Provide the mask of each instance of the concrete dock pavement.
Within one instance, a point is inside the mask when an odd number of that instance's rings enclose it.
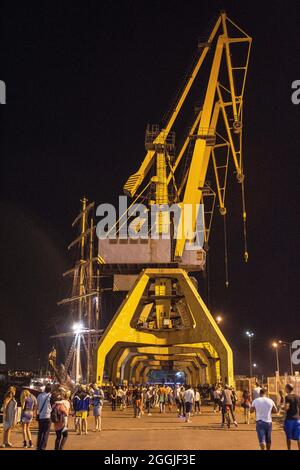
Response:
[[[243,424],[243,414],[241,409],[237,411],[238,429],[233,426],[229,429],[221,427],[221,417],[219,413],[214,414],[211,407],[202,407],[202,415],[192,416],[190,423],[185,423],[183,419],[177,417],[176,411],[160,414],[156,408],[149,417],[146,413],[139,418],[134,418],[132,408],[128,408],[124,411],[111,411],[110,406],[105,404],[102,415],[102,430],[94,433],[94,418],[90,415],[88,419],[89,425],[88,435],[77,435],[74,430],[74,417],[69,417],[69,436],[65,449],[74,450],[201,450],[255,450],[259,449],[255,428],[254,416],[249,425]],[[272,450],[285,450],[285,435],[276,416],[273,425],[273,439]],[[18,426],[12,433],[12,441],[15,450],[22,449],[23,442],[21,426]],[[55,434],[52,428],[47,449],[54,449]],[[32,426],[33,443],[36,444],[37,424],[34,420]],[[2,441],[2,428],[0,440]],[[292,448],[296,448],[296,442]],[[5,451],[10,449],[0,449]]]

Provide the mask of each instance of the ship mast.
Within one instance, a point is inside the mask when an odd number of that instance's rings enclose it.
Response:
[[[71,306],[73,325],[72,332],[63,333],[52,337],[74,337],[71,346],[66,356],[64,365],[66,370],[76,383],[83,382],[89,383],[95,380],[95,354],[97,345],[101,332],[99,329],[100,311],[100,289],[99,274],[97,266],[97,257],[94,256],[95,244],[95,227],[93,215],[94,202],[89,203],[87,197],[81,198],[81,211],[72,223],[72,227],[79,228],[79,235],[68,245],[68,250],[75,249],[79,250],[79,259],[76,260],[74,267],[65,272],[63,276],[72,278],[72,293],[71,297],[61,300],[58,305],[70,304]]]

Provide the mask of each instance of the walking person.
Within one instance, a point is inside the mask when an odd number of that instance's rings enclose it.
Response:
[[[121,401],[120,405],[120,409],[121,411],[125,411],[127,406],[127,390],[125,386],[123,386],[122,389]]]
[[[300,396],[294,394],[294,387],[290,384],[286,384],[285,389],[287,394],[285,398],[285,410],[286,412],[284,424],[284,429],[286,436],[287,449],[291,451],[292,440],[296,441],[298,446],[298,450],[300,450]]]
[[[235,391],[233,387],[231,387],[232,397],[232,403],[233,411],[235,412],[237,400],[237,396]]]
[[[241,405],[244,410],[245,425],[246,424],[250,424],[250,415],[251,401],[251,397],[249,391],[245,390],[244,389],[242,396],[242,401]]]
[[[102,423],[101,421],[102,409],[104,401],[104,393],[101,387],[98,387],[97,384],[94,384],[93,389],[93,415],[95,419],[95,427],[94,431],[97,432],[97,431],[101,431],[101,427]]]
[[[174,391],[176,407],[177,407],[177,412],[179,418],[180,416],[181,405],[180,400],[180,386],[178,385],[176,385],[175,391]]]
[[[213,412],[216,413],[218,409],[219,413],[221,410],[221,392],[219,388],[218,387],[214,387],[216,388],[213,391],[213,399],[214,405]]]
[[[220,398],[222,406],[222,425],[220,426],[224,427],[225,425],[225,417],[227,408],[229,408],[232,418],[233,422],[236,427],[238,427],[238,426],[233,409],[233,396],[232,391],[228,385],[225,385],[225,386],[221,394],[221,398]]]
[[[189,423],[194,401],[195,401],[195,397],[194,390],[190,387],[192,386],[188,386],[184,393],[185,413],[185,418],[186,416],[185,422]]]
[[[258,384],[260,383],[256,382],[255,387],[252,392],[252,401],[253,401],[258,398],[260,397],[260,392],[262,389],[262,387]]]
[[[173,391],[171,387],[169,386],[167,386],[166,389],[166,402],[168,406],[168,411],[170,412],[172,411],[173,399]]]
[[[17,423],[17,403],[15,399],[16,390],[15,387],[9,387],[4,397],[3,408],[3,442],[2,447],[8,447],[10,448],[14,446],[11,442],[11,432],[14,427]]]
[[[143,403],[143,398],[142,387],[135,387],[133,391],[133,401],[134,413],[134,417],[139,419],[141,418],[141,414]]]
[[[271,450],[272,425],[272,412],[277,414],[277,409],[274,401],[267,397],[266,396],[266,391],[262,388],[260,392],[260,397],[253,400],[250,410],[251,413],[255,411],[256,413],[256,430],[261,450]]]
[[[149,417],[150,415],[151,417],[151,408],[152,394],[150,389],[148,388],[145,393],[145,409]]]
[[[132,400],[133,408],[134,418],[138,417],[137,416],[137,411],[136,402],[138,391],[138,390],[137,386],[134,386],[132,392]]]
[[[111,405],[112,411],[116,411],[117,397],[117,391],[115,387],[113,387],[111,393],[110,397],[111,399]]]
[[[37,398],[37,413],[38,429],[37,446],[37,450],[46,450],[47,445],[50,431],[51,423],[50,417],[52,408],[50,403],[51,397],[51,384],[46,384],[44,392],[40,393]]]
[[[63,395],[58,391],[53,398],[54,403],[52,407],[51,419],[54,424],[54,428],[56,435],[55,446],[54,450],[63,450],[67,441],[68,437],[68,418],[70,410],[70,403],[67,396]]]
[[[195,396],[194,409],[195,414],[201,415],[201,407],[200,409],[201,403],[201,398],[199,390],[196,387],[194,391]]]
[[[37,407],[37,402],[36,398],[32,395],[28,389],[24,389],[21,394],[21,418],[23,437],[23,448],[32,448],[33,446],[31,433],[30,428],[33,419],[34,413]],[[27,443],[28,440],[28,445]]]
[[[184,417],[186,416],[185,407],[184,395],[185,391],[185,387],[183,386],[181,386],[179,394],[180,402],[180,408],[178,417]]]
[[[153,407],[155,408],[159,408],[159,395],[158,390],[159,392],[159,387],[156,385],[153,391]]]
[[[130,406],[132,405],[132,399],[133,387],[131,385],[128,387],[127,394],[127,405]]]
[[[165,387],[163,386],[165,385],[161,385],[161,386],[159,389],[159,405],[160,413],[165,413],[166,402],[167,398],[167,392]]]

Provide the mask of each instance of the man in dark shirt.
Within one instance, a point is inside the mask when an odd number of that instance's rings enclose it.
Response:
[[[222,412],[222,425],[220,426],[224,427],[225,423],[225,416],[227,407],[229,408],[233,421],[234,424],[237,428],[238,426],[234,413],[233,408],[233,396],[231,388],[227,385],[226,384],[221,394]]]
[[[285,388],[287,395],[285,399],[285,407],[286,415],[284,425],[284,429],[286,434],[286,438],[287,446],[288,450],[291,450],[291,446],[292,440],[296,440],[298,444],[298,448],[300,451],[300,397],[293,393],[293,387],[291,384],[287,384]]]

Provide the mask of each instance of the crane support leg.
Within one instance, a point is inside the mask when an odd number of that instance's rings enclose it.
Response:
[[[200,347],[205,353],[210,364],[211,381],[220,380],[226,381],[229,385],[233,384],[233,362],[232,351],[226,340],[203,301],[189,276],[183,269],[175,268],[152,269],[148,268],[142,271],[133,287],[108,326],[98,345],[97,366],[97,382],[102,384],[106,360],[109,359],[111,351],[119,345],[125,348],[151,347],[158,348],[165,347],[169,348],[178,346],[188,348],[194,353]],[[158,283],[157,279],[172,279],[178,286],[188,308],[186,313],[192,326],[188,328],[178,329],[173,328],[147,329],[139,329],[135,321],[141,308],[146,289],[150,282]],[[119,368],[115,365],[115,371]]]

